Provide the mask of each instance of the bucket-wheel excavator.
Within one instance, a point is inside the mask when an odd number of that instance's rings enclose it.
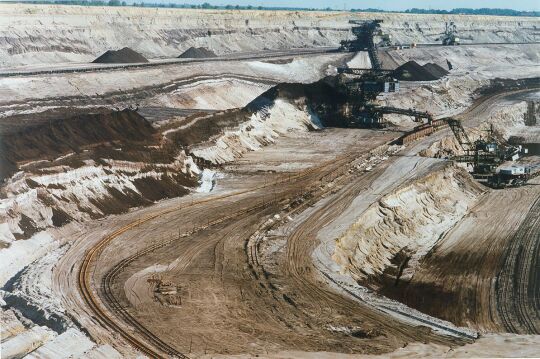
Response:
[[[383,113],[397,113],[406,114],[416,118],[420,115],[412,110],[377,106],[373,102],[379,94],[399,91],[399,81],[392,77],[392,71],[382,69],[382,65],[377,53],[377,45],[373,39],[377,36],[381,37],[383,43],[390,38],[383,34],[380,27],[382,20],[369,20],[365,21],[351,20],[350,23],[356,25],[351,28],[356,39],[341,41],[341,50],[350,52],[367,51],[371,64],[371,69],[347,68],[338,68],[341,86],[351,99],[351,126],[374,127],[385,127]]]
[[[492,125],[488,131],[487,138],[481,138],[473,142],[469,138],[460,120],[452,118],[444,119],[451,129],[458,143],[465,154],[452,157],[451,159],[458,162],[462,162],[472,166],[472,175],[477,179],[483,181],[489,186],[495,188],[500,188],[520,186],[525,184],[531,179],[540,176],[540,171],[533,172],[531,168],[519,165],[511,165],[501,166],[508,162],[512,162],[518,159],[528,151],[520,146],[515,146],[511,145],[501,137],[495,136],[495,132]]]

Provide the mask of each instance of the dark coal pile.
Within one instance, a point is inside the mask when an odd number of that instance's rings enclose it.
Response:
[[[218,56],[212,51],[202,47],[197,48],[193,47],[191,47],[188,49],[180,55],[179,54],[178,58],[214,58]]]
[[[93,63],[147,63],[148,61],[146,58],[137,52],[127,47],[125,47],[119,50],[108,50],[103,54],[93,61]]]
[[[428,63],[423,66],[429,73],[438,78],[441,78],[445,76],[449,73],[447,70],[440,66],[434,63]]]
[[[395,69],[393,74],[396,79],[403,81],[430,81],[437,80],[443,76],[437,76],[432,73],[430,69],[420,65],[414,61],[410,61]],[[439,67],[434,64],[430,64],[433,65]]]

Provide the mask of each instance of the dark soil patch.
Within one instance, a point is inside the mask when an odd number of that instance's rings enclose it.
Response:
[[[119,214],[127,212],[130,207],[130,202],[133,206],[133,204],[140,204],[142,201],[138,194],[129,190],[124,193],[121,192],[116,189],[111,187],[107,188],[109,196],[102,197],[98,198],[89,198],[88,201],[101,211],[102,215],[114,214]],[[98,218],[102,216],[101,215],[96,214]],[[134,197],[133,200],[129,198]],[[138,199],[139,201],[135,200]]]
[[[30,218],[24,214],[21,214],[21,218],[19,221],[19,226],[23,232],[23,234],[14,234],[15,238],[18,239],[29,238],[33,235],[39,231],[39,230],[35,222]]]
[[[287,64],[292,63],[294,59],[292,58],[288,58],[286,59],[282,59],[268,60],[264,61],[265,63],[278,64]]]
[[[0,162],[2,173],[1,179],[5,178],[16,170],[16,164],[20,162],[40,160],[50,160],[72,152],[79,153],[86,148],[90,148],[109,143],[127,146],[131,144],[135,145],[152,144],[157,143],[156,131],[151,124],[136,112],[131,110],[122,110],[80,115],[74,117],[57,119],[33,124],[21,129],[17,132],[1,138]]]
[[[209,50],[203,47],[195,48],[196,47],[191,47],[185,51],[180,55],[179,54],[178,58],[215,58],[218,56],[211,50]]]
[[[245,109],[234,109],[229,111],[220,112],[208,117],[198,119],[189,127],[176,131],[171,134],[170,138],[174,144],[182,146],[189,146],[207,141],[212,137],[220,134],[224,129],[236,127],[242,123],[248,121],[251,114],[251,112]]]
[[[283,299],[288,303],[294,307],[296,308],[297,306],[295,302],[288,296],[285,294],[283,294]]]
[[[449,73],[447,70],[440,66],[434,63],[426,63],[423,67],[430,73],[434,76],[438,78],[441,78],[445,76]]]
[[[25,180],[26,183],[28,187],[34,189],[39,187],[41,185],[35,181],[29,178]]]
[[[431,81],[439,79],[440,77],[434,75],[425,67],[420,65],[416,62],[411,60],[400,66],[394,70],[393,76],[397,79],[404,81]]]
[[[170,198],[182,196],[188,194],[189,190],[183,187],[180,183],[190,184],[193,186],[196,184],[183,175],[172,176],[162,175],[160,179],[149,177],[137,179],[133,182],[139,192],[141,192],[145,199],[152,201],[157,201],[166,198]]]
[[[93,61],[93,63],[147,63],[148,61],[146,58],[137,52],[127,47],[125,47],[119,50],[109,50],[104,53]]]
[[[494,94],[516,90],[527,89],[536,89],[540,88],[540,77],[530,77],[532,78],[512,79],[503,79],[501,78],[491,79],[489,84],[482,87],[475,91],[475,95],[487,95]]]
[[[52,207],[52,214],[53,212],[52,219],[53,225],[56,227],[60,227],[72,221],[72,217],[62,210],[54,207]]]
[[[252,112],[259,110],[270,105],[277,99],[286,99],[301,106],[306,106],[308,110],[317,115],[325,127],[340,127],[347,126],[348,118],[343,109],[350,103],[350,97],[339,84],[339,78],[330,76],[311,84],[291,83],[285,83],[279,84],[268,90],[262,94],[246,106],[246,109]]]
[[[380,332],[374,329],[368,330],[358,329],[354,329],[356,330],[351,331],[351,336],[362,339],[371,339],[380,336],[381,334]]]

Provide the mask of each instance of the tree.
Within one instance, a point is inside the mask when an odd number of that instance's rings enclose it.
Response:
[[[120,0],[109,0],[108,5],[109,6],[119,6],[121,5]]]
[[[124,6],[128,5],[127,4],[126,1],[122,1],[121,5]]]

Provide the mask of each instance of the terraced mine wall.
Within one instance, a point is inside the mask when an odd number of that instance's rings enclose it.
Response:
[[[48,227],[60,227],[72,221],[83,221],[102,217],[106,215],[122,213],[133,207],[150,204],[161,199],[182,196],[198,186],[200,171],[191,158],[185,155],[182,148],[166,141],[162,143],[158,133],[147,120],[133,110],[109,111],[38,121],[14,132],[2,132],[2,145],[1,159],[3,185],[0,189],[2,206],[0,217],[9,227],[15,239],[29,238]]]
[[[418,264],[444,234],[462,218],[484,191],[463,169],[443,164],[440,169],[417,181],[404,186],[382,198],[379,202],[374,204],[358,218],[356,222],[337,240],[334,256],[334,260],[340,264],[344,273],[348,273],[356,280],[373,288],[397,286],[400,281],[408,281],[413,275]]]
[[[115,111],[103,109],[93,113],[81,113],[62,117],[54,111],[30,115],[17,115],[18,126],[8,126],[6,120],[0,130],[2,149],[0,155],[3,185],[1,189],[3,208],[0,215],[9,225],[14,240],[28,238],[49,227],[61,227],[73,221],[79,222],[125,212],[130,208],[150,204],[160,200],[184,195],[196,189],[203,179],[203,172],[243,156],[243,154],[271,143],[278,137],[292,131],[304,132],[322,127],[348,127],[347,107],[352,99],[341,90],[336,77],[329,77],[311,84],[289,83],[276,85],[243,108],[208,113],[198,113],[188,116],[180,123],[162,128],[151,123],[134,110]]]
[[[382,14],[335,12],[257,11],[132,8],[112,9],[108,7],[81,7],[75,6],[6,4],[0,6],[0,64],[6,66],[26,64],[67,62],[71,61],[90,62],[107,50],[129,47],[148,58],[176,57],[190,47],[208,47],[218,55],[235,52],[326,46],[337,47],[341,40],[351,37],[349,19],[383,19],[382,29],[400,43],[439,43],[438,38],[444,30],[445,21],[455,21],[463,41],[496,43],[531,42],[539,41],[537,33],[540,21],[534,18],[471,16],[456,15],[452,16],[405,14]]]

